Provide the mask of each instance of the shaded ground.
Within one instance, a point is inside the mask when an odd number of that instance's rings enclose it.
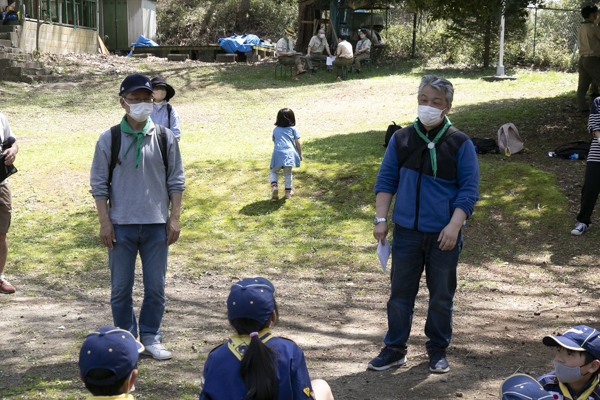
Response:
[[[599,263],[596,250],[600,233],[594,228],[581,237],[569,236],[570,225],[558,222],[539,237],[520,227],[518,216],[499,214],[492,223],[474,218],[464,230],[465,248],[458,271],[459,287],[455,298],[454,335],[448,355],[452,370],[446,375],[429,374],[424,346],[426,339],[423,332],[428,294],[423,280],[417,301],[407,364],[403,367],[381,372],[366,371],[366,363],[378,353],[386,326],[385,307],[389,291],[388,277],[379,272],[374,259],[372,272],[341,266],[317,277],[309,271],[289,273],[285,268],[249,269],[248,274],[269,274],[276,287],[282,322],[274,332],[296,341],[305,351],[311,377],[327,379],[337,399],[443,399],[447,398],[498,399],[498,387],[503,379],[518,371],[536,376],[551,369],[551,351],[540,344],[543,335],[565,331],[566,327],[581,323],[599,327],[600,280],[596,271]],[[0,399],[45,399],[47,386],[44,382],[54,380],[50,394],[56,395],[57,386],[66,398],[83,399],[86,391],[77,379],[77,350],[86,333],[98,327],[99,321],[111,322],[108,273],[94,277],[95,286],[82,288],[65,278],[64,286],[56,288],[29,277],[19,277],[17,295],[0,297]],[[163,324],[165,343],[174,354],[174,360],[159,362],[146,358],[140,361],[140,379],[136,387],[136,398],[169,399],[189,398],[197,392],[204,360],[210,349],[222,342],[230,333],[225,316],[225,302],[230,285],[241,277],[221,274],[217,269],[197,276],[184,267],[181,256],[170,259],[167,290],[168,304]],[[507,158],[497,155],[484,155],[493,164],[521,162],[556,175],[560,188],[571,204],[568,216],[574,216],[578,207],[580,185],[585,165],[582,161],[558,161],[547,157],[546,152],[567,141],[585,139],[585,116],[575,113],[574,100],[553,101],[548,117],[521,127],[523,131],[533,132],[524,139],[531,152]],[[83,79],[85,74],[106,74],[113,70],[137,69],[118,60],[99,57],[81,60],[62,67],[71,72],[92,65],[74,81]],[[139,275],[134,298],[141,298]],[[29,387],[28,392],[12,392],[15,387]]]

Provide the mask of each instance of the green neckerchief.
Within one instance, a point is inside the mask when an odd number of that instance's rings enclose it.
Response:
[[[228,347],[231,352],[241,361],[243,357],[245,351],[250,344],[251,338],[247,335],[236,334],[230,337],[227,342]],[[274,337],[269,328],[266,328],[258,332],[259,336],[258,337],[264,344],[269,340]]]
[[[136,144],[136,169],[138,169],[139,163],[141,159],[141,152],[142,142],[145,135],[148,129],[150,122],[150,118],[148,118],[145,125],[140,132],[135,132],[128,122],[125,115],[122,120],[120,124],[120,128],[123,133],[132,135],[134,138],[124,154],[123,159],[125,159],[130,149],[135,142]]]
[[[286,41],[287,45],[287,52],[290,52],[291,50],[291,44],[289,38],[288,39],[285,35],[284,37],[281,38],[284,39]]]
[[[418,118],[414,121],[413,125],[419,136],[428,144],[427,146],[430,150],[430,155],[433,172],[435,179],[437,172],[437,161],[436,150],[435,146],[439,140],[444,134],[452,124],[449,119],[445,115],[445,120],[446,122],[444,126],[432,141],[424,134],[420,131],[418,124]]]
[[[574,400],[587,400],[590,395],[594,390],[600,381],[597,375],[592,381],[590,387],[586,390],[579,396],[573,398],[565,384],[561,382],[559,382],[559,387],[565,399]]]

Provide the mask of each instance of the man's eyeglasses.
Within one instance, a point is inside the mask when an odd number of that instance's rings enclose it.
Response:
[[[153,103],[154,101],[154,99],[152,97],[148,98],[131,98],[123,97],[124,100],[129,104],[149,103]]]

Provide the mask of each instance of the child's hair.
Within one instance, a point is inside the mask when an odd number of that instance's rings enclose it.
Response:
[[[95,396],[115,396],[123,394],[121,390],[126,380],[130,378],[130,373],[120,379],[115,380],[115,382],[106,386],[95,385],[87,382],[84,382],[87,389]],[[101,381],[108,380],[115,377],[115,373],[107,369],[96,368],[89,371],[86,377],[94,380]]]
[[[584,353],[584,359],[585,365],[589,364],[597,359],[596,357],[586,351]],[[591,374],[591,379],[595,379],[600,373],[600,368]]]
[[[257,277],[243,279],[232,286],[227,302],[228,306],[228,319],[239,335],[251,335],[249,344],[242,357],[239,371],[247,389],[246,400],[271,400],[277,398],[279,384],[277,376],[277,355],[275,351],[264,343],[258,335],[260,331],[268,327],[274,312],[275,316],[274,324],[278,318],[278,308],[274,297],[275,287],[265,278]]]
[[[240,364],[240,373],[248,391],[246,395],[246,400],[269,400],[278,398],[278,389],[279,383],[277,378],[276,357],[277,356],[274,350],[262,342],[258,336],[251,338],[249,346],[246,349]],[[240,334],[244,334],[248,335],[253,332],[258,332],[266,328],[266,322],[262,327],[257,321],[247,318],[239,318],[234,320],[236,330]]]
[[[276,126],[280,127],[284,127],[295,126],[296,122],[295,121],[295,117],[294,113],[291,109],[287,108],[283,108],[278,111],[277,118],[275,124]]]

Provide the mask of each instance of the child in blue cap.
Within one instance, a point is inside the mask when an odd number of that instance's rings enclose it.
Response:
[[[217,347],[211,351],[205,363],[201,387],[200,400],[255,400],[259,399],[286,400],[310,399],[323,400],[333,400],[333,395],[329,386],[324,380],[310,380],[303,352],[293,341],[273,335],[269,327],[278,320],[278,311],[274,296],[275,288],[266,278],[257,277],[243,279],[232,286],[227,302],[228,320],[238,333],[229,338],[227,342]]]
[[[600,331],[582,324],[566,331],[563,335],[555,336],[547,336],[543,338],[543,343],[547,346],[555,347],[556,351],[554,359],[555,370],[538,378],[539,382],[547,392],[554,395],[554,400],[600,400],[600,388],[598,375],[600,371]]]
[[[555,400],[554,396],[543,389],[543,387],[531,376],[524,374],[514,374],[505,380],[501,386],[500,391],[501,400]]]
[[[92,394],[91,399],[135,399],[129,393],[133,387],[138,374],[137,365],[139,354],[144,350],[144,346],[134,338],[130,332],[113,326],[105,326],[87,335],[80,350],[79,361],[79,375],[86,387]]]

